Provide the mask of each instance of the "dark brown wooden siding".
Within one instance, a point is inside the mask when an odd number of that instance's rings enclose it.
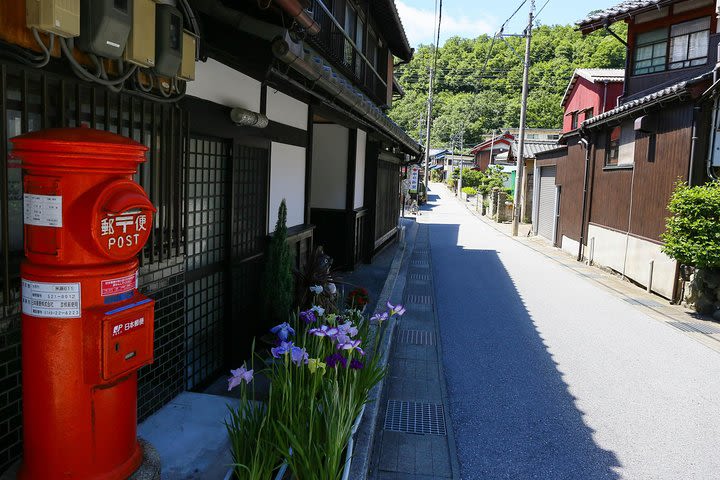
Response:
[[[677,182],[687,180],[689,165],[693,111],[692,104],[685,103],[675,108],[658,112],[658,130],[656,136],[656,149],[654,161],[648,161],[648,148],[650,137],[646,135],[638,136],[635,148],[635,178],[633,188],[633,206],[630,233],[652,240],[660,241],[660,235],[665,229],[665,221],[668,215],[667,204]]]
[[[608,169],[604,167],[606,128],[595,135],[594,170],[590,191],[590,222],[599,225],[658,242],[665,227],[665,220],[668,215],[667,203],[678,180],[687,180],[690,152],[693,115],[693,104],[688,102],[647,114],[658,117],[654,160],[648,158],[650,135],[638,132],[635,143],[634,168]],[[632,203],[632,215],[629,209]]]
[[[568,139],[568,146],[565,154],[562,158],[558,158],[556,184],[561,186],[558,231],[558,242],[565,236],[576,241],[580,240],[582,224],[582,212],[585,166],[585,151],[579,143],[579,136],[575,136]]]
[[[604,169],[606,134],[606,130],[599,132],[594,139],[594,150],[592,154],[593,164],[593,177],[591,181],[589,209],[589,221],[593,223],[622,231],[627,231],[629,215],[630,193],[633,169]]]

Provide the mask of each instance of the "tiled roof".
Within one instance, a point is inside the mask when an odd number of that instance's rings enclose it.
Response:
[[[391,52],[396,56],[405,61],[409,61],[413,55],[413,50],[409,43],[402,20],[400,17],[395,0],[382,0],[374,2],[375,13],[374,18],[378,23],[385,39],[388,43]]]
[[[625,69],[576,69],[565,92],[561,105],[564,107],[568,99],[571,92],[579,77],[585,78],[587,80],[594,83],[599,82],[617,83],[624,82],[625,74]]]
[[[644,96],[622,104],[620,106],[584,121],[581,127],[591,127],[603,122],[605,120],[636,109],[640,107],[647,107],[664,100],[669,100],[675,98],[679,98],[687,94],[687,88],[693,85],[708,78],[712,72],[709,72],[702,75],[685,80],[661,89]]]
[[[555,141],[539,142],[541,141],[527,141],[526,139],[523,155],[526,158],[533,158],[538,153],[554,149],[558,147],[558,143]],[[519,147],[516,143],[513,147],[514,154]]]
[[[647,10],[673,3],[671,0],[626,0],[612,7],[590,14],[585,18],[576,22],[576,23],[583,31],[596,29],[601,27],[606,23],[613,23],[630,15],[638,13],[643,10]]]

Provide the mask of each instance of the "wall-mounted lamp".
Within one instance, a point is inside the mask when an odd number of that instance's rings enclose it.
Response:
[[[268,126],[269,120],[266,115],[241,108],[233,108],[230,113],[230,116],[233,123],[240,126],[246,126],[258,128],[264,128]]]

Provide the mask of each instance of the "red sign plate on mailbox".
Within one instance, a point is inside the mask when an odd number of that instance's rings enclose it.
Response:
[[[137,285],[137,272],[133,273],[133,274],[118,278],[102,280],[101,283],[101,295],[104,297],[117,295],[131,291],[135,289]]]

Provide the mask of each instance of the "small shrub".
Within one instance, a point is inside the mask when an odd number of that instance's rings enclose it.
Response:
[[[455,189],[457,185],[457,181],[455,179],[451,178],[447,180],[447,184],[448,188],[453,189]]]
[[[293,305],[294,282],[293,277],[293,259],[291,250],[287,242],[287,207],[283,198],[278,210],[278,218],[275,230],[269,245],[263,280],[263,304],[270,323],[286,321]]]
[[[463,187],[462,190],[462,192],[469,196],[474,196],[478,193],[476,189],[472,187]]]
[[[662,236],[664,243],[663,252],[683,264],[705,269],[716,268],[720,267],[720,181],[716,181],[700,186],[689,186],[684,183],[678,183],[668,205],[671,215],[666,221],[666,231]]]

